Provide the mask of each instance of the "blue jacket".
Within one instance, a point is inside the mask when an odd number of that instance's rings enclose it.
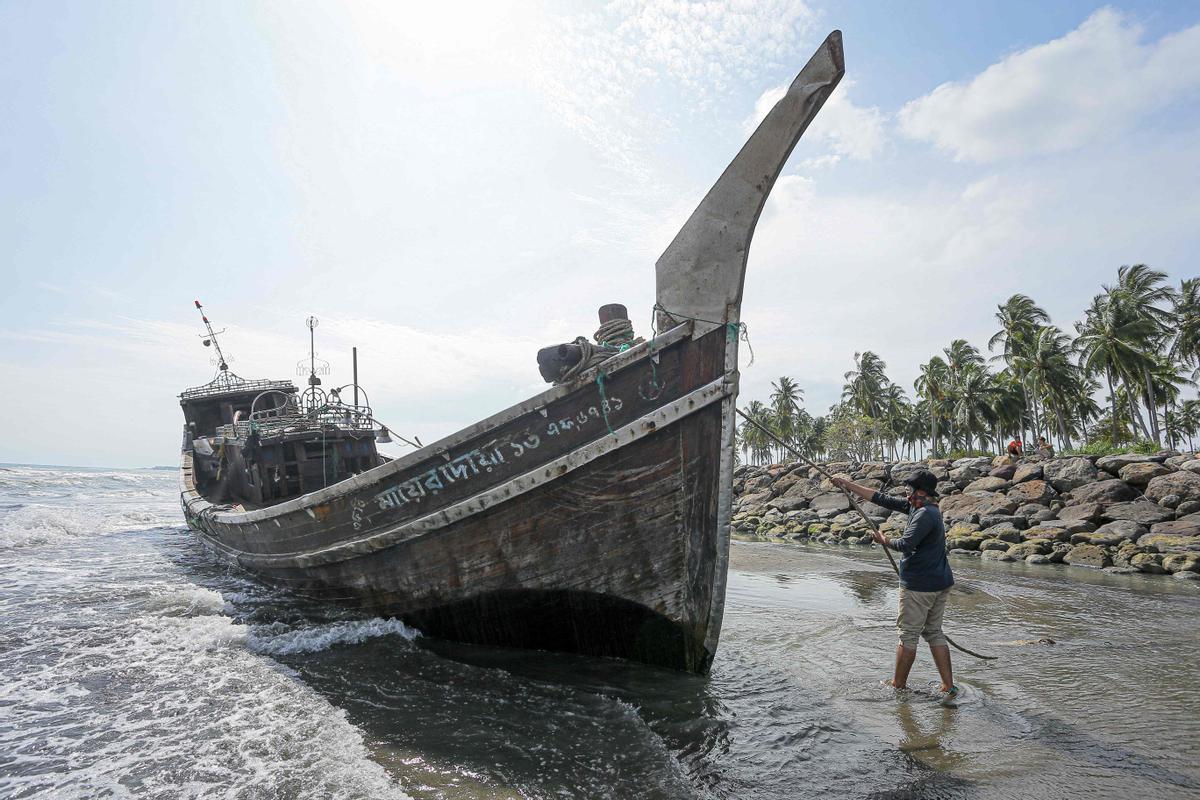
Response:
[[[908,514],[909,518],[903,536],[897,539],[888,539],[888,547],[905,554],[899,563],[900,585],[913,591],[934,592],[949,588],[954,582],[946,552],[945,529],[941,512],[937,505],[929,504],[914,510],[906,500],[876,492],[872,498],[872,502],[882,507]]]

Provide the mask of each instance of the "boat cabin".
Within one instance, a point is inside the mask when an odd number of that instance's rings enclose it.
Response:
[[[186,390],[179,397],[185,420],[184,449],[191,452],[196,489],[210,502],[252,508],[268,506],[318,490],[378,466],[388,459],[377,452],[375,429],[369,406],[343,403],[337,389],[328,395],[312,387],[301,395],[292,381],[268,380],[245,380],[224,369],[208,384]]]

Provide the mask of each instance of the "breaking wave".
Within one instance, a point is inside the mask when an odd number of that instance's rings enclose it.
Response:
[[[144,508],[123,508],[119,506],[96,507],[92,506],[72,507],[31,503],[17,506],[0,517],[0,548],[10,548],[48,544],[91,536],[100,536],[149,528],[180,525],[179,515],[166,510],[148,510]]]
[[[408,798],[391,776],[373,759],[362,734],[341,711],[294,677],[295,673],[252,651],[250,628],[225,615],[226,604],[219,591],[177,583],[173,590],[119,606],[88,614],[43,616],[38,597],[4,597],[0,610],[21,634],[13,639],[0,670],[0,752],[6,752],[5,776],[0,777],[0,796],[40,795],[69,798],[104,796],[188,797]],[[326,639],[353,640],[355,633],[324,631]],[[381,619],[380,632],[401,632]],[[357,634],[364,637],[374,627],[367,625]]]
[[[373,638],[395,635],[412,642],[421,633],[396,619],[373,618],[368,620],[330,623],[297,630],[288,630],[282,633],[257,632],[250,637],[247,644],[252,651],[268,655],[289,655],[322,651],[334,646],[359,644]]]

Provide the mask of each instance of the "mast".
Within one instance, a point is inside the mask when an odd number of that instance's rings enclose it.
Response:
[[[202,336],[204,346],[213,346],[218,356],[219,366],[219,372],[228,372],[228,366],[222,352],[217,338],[218,334],[225,333],[224,329],[218,333],[214,331],[209,320],[203,310],[202,305],[198,299],[194,301],[196,309],[200,311],[207,333]]]
[[[754,230],[769,193],[797,142],[845,72],[841,32],[836,30],[829,35],[710,190],[656,263],[657,304],[678,316],[675,320],[659,311],[657,317],[660,331],[687,317],[721,323],[739,321],[747,256]]]

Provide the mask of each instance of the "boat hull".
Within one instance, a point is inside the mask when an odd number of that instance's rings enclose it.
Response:
[[[575,384],[504,412],[480,430],[470,429],[356,478],[275,508],[243,513],[211,506],[189,491],[185,453],[184,506],[190,522],[214,551],[259,576],[299,592],[327,597],[403,619],[429,635],[474,643],[557,650],[630,659],[679,670],[705,673],[711,664],[719,632],[728,544],[728,472],[724,442],[737,381],[725,368],[733,343],[723,327],[696,335],[689,324],[580,378]]]

